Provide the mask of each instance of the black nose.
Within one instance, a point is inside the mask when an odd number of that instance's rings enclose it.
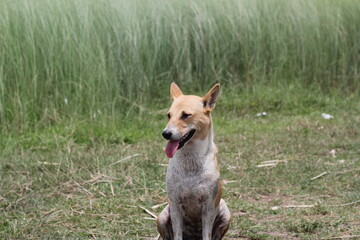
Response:
[[[162,135],[165,139],[170,140],[172,136],[172,132],[167,130],[164,130],[162,133]]]

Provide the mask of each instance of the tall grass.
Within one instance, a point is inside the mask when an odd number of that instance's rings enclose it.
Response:
[[[360,5],[357,0],[328,1],[324,0],[217,0],[201,1],[149,0],[145,1],[107,0],[63,0],[59,1],[41,0],[18,1],[2,0],[0,6],[0,125],[4,127],[16,126],[20,128],[56,121],[72,116],[94,116],[98,114],[114,116],[131,110],[133,102],[147,106],[161,102],[168,94],[168,84],[172,81],[200,90],[218,81],[231,84],[234,89],[246,84],[266,83],[273,86],[295,82],[322,89],[337,88],[354,92],[360,90],[359,76],[360,54]]]

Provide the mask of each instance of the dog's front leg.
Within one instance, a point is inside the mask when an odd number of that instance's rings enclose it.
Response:
[[[216,216],[216,208],[213,203],[207,203],[210,205],[206,205],[209,207],[204,207],[202,211],[202,232],[203,240],[211,240],[212,238],[212,232],[213,226]]]
[[[172,225],[174,236],[174,240],[183,240],[182,233],[183,235],[183,218],[181,212],[181,206],[178,204],[171,202],[170,203],[170,213],[171,217]]]

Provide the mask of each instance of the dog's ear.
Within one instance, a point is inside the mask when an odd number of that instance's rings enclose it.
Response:
[[[220,89],[220,84],[217,84],[210,89],[210,90],[203,98],[204,109],[209,110],[207,111],[212,111],[214,108],[216,104],[216,99],[219,93]]]
[[[172,82],[170,88],[170,94],[173,100],[174,100],[180,96],[184,94],[182,92],[176,83]]]

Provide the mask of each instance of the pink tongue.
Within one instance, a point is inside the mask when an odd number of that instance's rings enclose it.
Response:
[[[171,158],[173,157],[178,148],[179,144],[180,141],[169,141],[165,149],[165,152],[168,157]]]

